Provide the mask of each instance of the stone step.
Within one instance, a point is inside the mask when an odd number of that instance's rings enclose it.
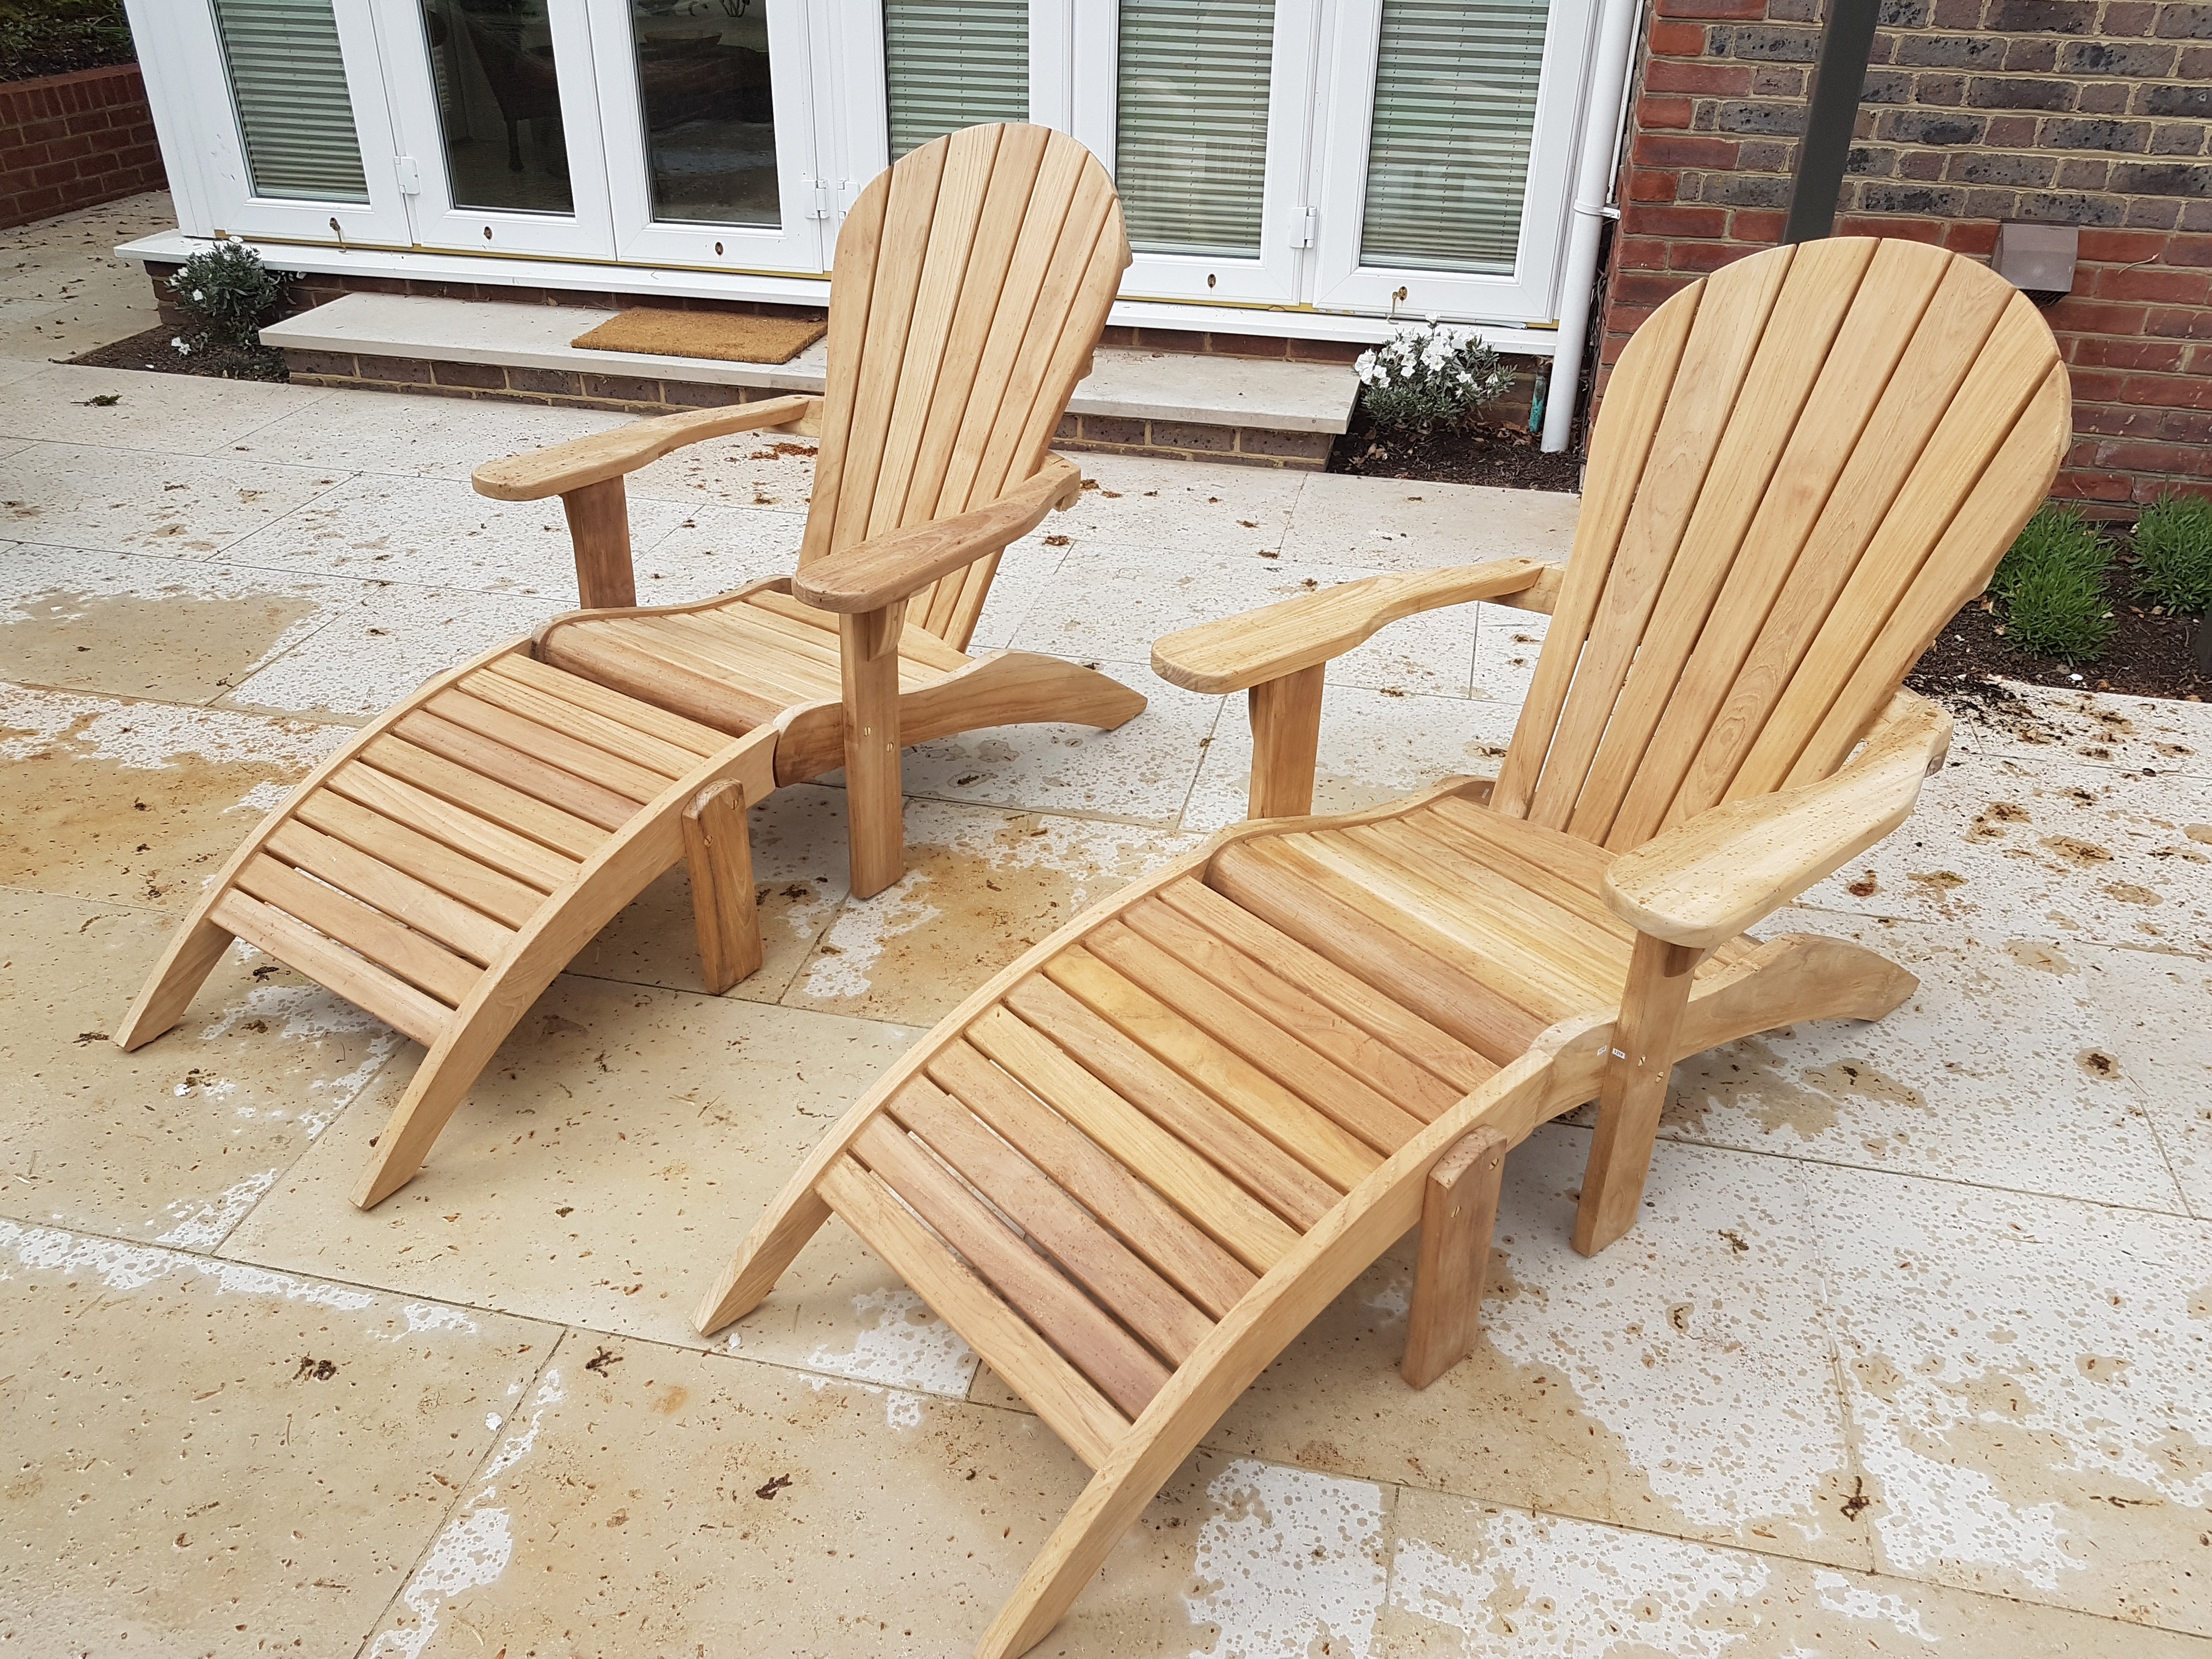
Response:
[[[819,342],[782,366],[575,348],[568,343],[617,313],[597,308],[355,293],[264,328],[263,342],[285,350],[295,381],[648,410],[702,406],[823,389],[826,347]],[[1063,445],[1309,468],[1325,462],[1331,438],[1346,430],[1358,386],[1349,366],[1100,348],[1091,374],[1077,389],[1060,441]]]

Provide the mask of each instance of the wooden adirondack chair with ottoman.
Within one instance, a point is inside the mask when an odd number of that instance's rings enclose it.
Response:
[[[477,490],[509,501],[562,495],[573,535],[582,610],[432,681],[347,743],[248,838],[173,936],[115,1039],[133,1049],[173,1026],[233,937],[244,939],[423,1043],[428,1049],[354,1196],[371,1206],[409,1180],[483,1066],[550,981],[616,913],[679,859],[689,861],[706,981],[718,993],[758,967],[762,954],[744,813],[779,787],[845,768],[854,893],[870,896],[902,874],[901,745],[981,726],[1046,720],[1115,727],[1143,709],[1144,697],[1088,668],[1023,652],[965,653],[1003,549],[1077,496],[1079,472],[1046,448],[1093,350],[1129,255],[1111,180],[1080,143],[1039,126],[972,127],[916,149],[863,191],[840,233],[831,294],[826,392],[650,419],[478,469]],[[797,573],[690,605],[636,607],[623,478],[681,446],[736,432],[817,434],[821,444]]]
[[[1089,911],[980,989],[872,1088],[798,1171],[698,1312],[709,1334],[757,1308],[807,1238],[833,1212],[880,1254],[1096,1473],[979,1644],[983,1656],[1018,1655],[1046,1636],[1140,1510],[1243,1390],[1324,1306],[1416,1223],[1422,1231],[1402,1373],[1423,1388],[1470,1348],[1504,1153],[1542,1122],[1593,1099],[1600,1104],[1572,1238],[1594,1254],[1634,1222],[1673,1063],[1735,1037],[1806,1019],[1882,1017],[1914,990],[1913,976],[1859,945],[1808,933],[1755,940],[1744,931],[1899,825],[1947,748],[1948,718],[1900,683],[2044,497],[2069,440],[2069,386],[2049,330],[2027,299],[1974,262],[1917,243],[1838,238],[1749,257],[1672,297],[1641,327],[1616,370],[1595,430],[1573,553],[1563,572],[1528,560],[1352,582],[1161,641],[1154,665],[1182,686],[1251,693],[1255,813],[1308,812],[1324,662],[1410,611],[1481,599],[1550,613],[1548,637],[1497,781],[1453,781],[1372,811],[1249,822]]]

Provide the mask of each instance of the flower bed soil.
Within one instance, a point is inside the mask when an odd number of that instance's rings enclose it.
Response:
[[[1376,432],[1364,407],[1355,408],[1348,430],[1334,441],[1326,467],[1327,471],[1363,477],[1438,482],[1573,493],[1580,489],[1581,460],[1570,453],[1544,453],[1537,435],[1514,427],[1480,424],[1425,434]]]
[[[1978,690],[1993,677],[2051,687],[2197,701],[2212,695],[2212,678],[2197,667],[2192,653],[2199,631],[2212,627],[2206,618],[2150,614],[2150,607],[2121,599],[2112,604],[2116,625],[2102,658],[2092,663],[2071,663],[2022,651],[2006,639],[1999,609],[1978,597],[1958,613],[1920,660],[1908,681],[1912,689],[1936,697],[1979,696]],[[2112,567],[2111,591],[2124,595],[2133,585],[2130,563],[2123,556]]]
[[[163,325],[66,360],[72,364],[169,373],[223,379],[283,381],[289,379],[283,353],[272,349],[224,347],[198,349],[189,355],[179,352],[172,343],[178,331]]]

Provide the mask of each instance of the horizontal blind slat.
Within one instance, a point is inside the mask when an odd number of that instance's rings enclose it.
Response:
[[[1548,15],[1547,0],[1383,0],[1361,250],[1363,264],[1508,275],[1514,270]]]
[[[1274,15],[1273,0],[1121,0],[1115,178],[1133,247],[1147,252],[1253,257],[1260,252]]]
[[[364,203],[369,199],[331,0],[212,0],[231,85],[234,106],[254,194],[270,198]]]
[[[1029,110],[1029,0],[884,0],[886,91],[891,150],[894,159],[946,133],[984,122],[1025,122]]]

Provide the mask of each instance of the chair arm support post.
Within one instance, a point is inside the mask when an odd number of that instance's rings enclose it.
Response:
[[[906,599],[943,577],[1000,550],[1039,524],[1049,510],[1063,510],[1075,501],[1083,484],[1079,470],[1060,457],[1048,455],[1039,472],[985,506],[948,518],[906,526],[841,549],[809,562],[793,580],[793,597],[822,610],[848,615],[870,613]]]
[[[1253,753],[1246,816],[1249,819],[1304,816],[1311,811],[1326,665],[1317,664],[1252,686],[1248,692]]]
[[[845,717],[844,748],[850,847],[851,890],[855,897],[870,897],[899,880],[903,872],[902,806],[897,646],[904,625],[905,602],[900,600],[876,611],[840,617],[842,681]]]
[[[1902,690],[1873,729],[1860,756],[1826,779],[1714,806],[1663,832],[1615,860],[1604,877],[1603,892],[1611,909],[1642,932],[1685,946],[1708,949],[1735,937],[1888,835],[1912,814],[1923,778],[1942,767],[1952,724],[1941,706]]]
[[[1538,586],[1553,568],[1535,559],[1513,558],[1479,565],[1363,578],[1167,635],[1155,643],[1151,661],[1156,672],[1171,683],[1206,695],[1243,690],[1321,665],[1355,647],[1392,621],[1437,608],[1512,594]]]
[[[1603,1074],[1597,1124],[1587,1164],[1571,1243],[1579,1254],[1594,1255],[1626,1233],[1633,1224],[1644,1187],[1695,969],[1708,952],[1639,933],[1633,946],[1621,1008]]]
[[[569,530],[577,577],[580,607],[586,609],[628,608],[637,604],[623,477],[618,474],[563,493],[561,497]]]
[[[472,485],[477,493],[495,500],[526,501],[571,492],[637,471],[672,451],[703,441],[750,430],[783,429],[805,433],[818,431],[820,398],[793,396],[643,419],[543,449],[485,463],[472,473]]]

